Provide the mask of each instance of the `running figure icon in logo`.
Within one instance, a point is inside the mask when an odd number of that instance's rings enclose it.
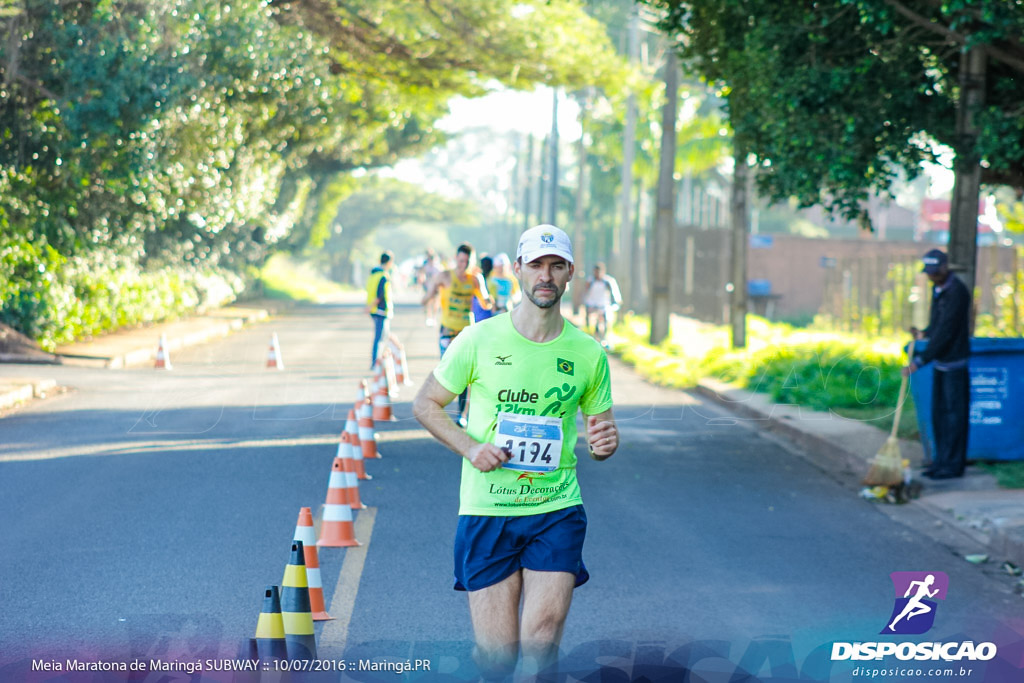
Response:
[[[890,621],[881,634],[923,634],[933,626],[937,604],[933,599],[945,599],[949,580],[944,572],[893,572],[891,576],[897,596]]]

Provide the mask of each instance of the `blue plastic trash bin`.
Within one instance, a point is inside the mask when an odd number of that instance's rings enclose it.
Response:
[[[1024,338],[972,338],[969,371],[971,388],[970,419],[967,460],[992,460],[999,461],[1024,460]],[[931,415],[933,363],[929,363],[911,375],[910,388],[916,406],[918,426],[924,448],[930,458],[935,449]],[[915,354],[927,348],[927,341],[918,341],[915,346]]]

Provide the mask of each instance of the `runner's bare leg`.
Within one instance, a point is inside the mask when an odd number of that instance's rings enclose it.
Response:
[[[557,662],[560,644],[575,585],[575,576],[567,572],[538,571],[523,569],[523,589],[524,601],[522,614],[521,637],[523,656],[522,672],[526,676],[533,676],[544,671]]]
[[[482,589],[468,592],[470,610],[476,643],[474,658],[483,678],[500,680],[512,674],[515,668],[519,650],[519,606],[523,583],[522,572],[516,572],[500,582]]]

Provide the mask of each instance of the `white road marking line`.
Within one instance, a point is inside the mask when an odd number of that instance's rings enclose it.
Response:
[[[325,623],[318,645],[318,653],[327,653],[334,658],[342,658],[347,642],[350,623],[373,529],[376,512],[376,507],[368,507],[358,512],[354,528],[355,537],[363,545],[346,548],[343,563],[328,611],[335,619]]]

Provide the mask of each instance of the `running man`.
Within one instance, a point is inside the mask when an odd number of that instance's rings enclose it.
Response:
[[[531,676],[555,664],[574,588],[590,579],[581,555],[587,523],[576,475],[577,410],[584,411],[587,446],[593,459],[603,461],[615,453],[620,441],[613,413],[607,356],[598,342],[562,318],[559,303],[573,275],[573,253],[569,236],[552,225],[539,225],[522,233],[514,267],[525,297],[508,315],[499,315],[471,327],[456,338],[415,399],[414,408],[418,420],[443,444],[463,457],[459,518],[454,547],[455,590],[467,590],[476,646],[473,655],[484,678],[500,678],[511,674],[522,649],[522,674]],[[456,428],[443,408],[468,386],[473,386],[467,431]]]
[[[613,322],[614,312],[618,310],[621,299],[621,295],[617,281],[612,276],[607,275],[604,263],[599,262],[594,265],[593,276],[587,280],[587,287],[584,299],[587,326],[590,327],[591,315],[595,317],[593,328],[595,337],[598,341],[603,342],[609,325]]]
[[[389,251],[384,251],[380,257],[379,266],[373,268],[367,281],[367,310],[374,324],[374,338],[371,354],[371,370],[376,363],[378,357],[380,341],[390,338],[390,327],[389,323],[394,313],[394,308],[390,272],[393,266],[393,254]]]
[[[485,256],[480,259],[480,274],[483,279],[485,289],[491,297],[492,303],[495,298],[493,298],[491,277],[494,270],[494,261],[492,257]],[[492,304],[488,307],[474,295],[472,302],[472,308],[473,320],[475,323],[480,322],[496,314],[495,306]]]
[[[428,292],[434,279],[441,271],[440,260],[432,248],[427,248],[423,263],[418,267],[416,272],[417,282],[422,286],[424,293]],[[436,319],[438,315],[438,301],[436,296],[423,303],[425,318],[425,325],[432,326],[436,323]]]
[[[512,271],[510,259],[506,253],[502,252],[496,255],[493,261],[494,269],[488,284],[489,291],[495,306],[495,314],[511,310],[522,299],[518,281]]]
[[[422,302],[425,306],[434,296],[440,295],[440,313],[439,342],[440,354],[442,358],[454,338],[472,323],[472,301],[475,296],[487,306],[491,305],[485,284],[480,274],[470,269],[473,251],[471,244],[463,243],[457,249],[454,269],[442,271],[434,278]],[[459,397],[458,406],[459,412],[458,425],[464,428],[467,422],[465,411],[468,393],[464,391]]]
[[[939,591],[938,587],[933,591],[929,591],[929,589],[935,581],[935,575],[929,574],[924,581],[915,581],[911,582],[903,598],[911,597],[910,596],[917,586],[917,592],[907,603],[901,612],[888,627],[890,631],[895,631],[895,625],[900,621],[905,618],[909,621],[912,617],[930,612],[933,608],[928,605],[921,602],[924,597],[934,597]]]

